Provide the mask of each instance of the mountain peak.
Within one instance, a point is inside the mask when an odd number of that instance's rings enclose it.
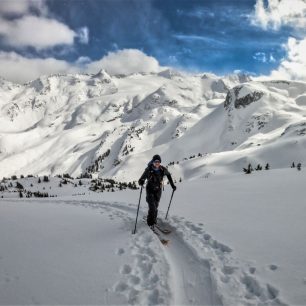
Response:
[[[175,77],[182,77],[182,74],[178,71],[174,69],[171,68],[167,68],[169,69],[166,69],[158,73],[157,75],[170,79],[173,79]]]
[[[95,78],[99,79],[105,83],[110,83],[112,80],[111,76],[109,75],[105,69],[101,69],[98,73],[93,75],[92,78]]]

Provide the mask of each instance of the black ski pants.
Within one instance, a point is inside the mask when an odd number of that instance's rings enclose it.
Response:
[[[156,222],[158,211],[159,202],[161,197],[162,191],[161,189],[155,190],[146,189],[146,202],[147,200],[149,211],[148,209],[147,222],[148,226],[151,226],[155,224]]]

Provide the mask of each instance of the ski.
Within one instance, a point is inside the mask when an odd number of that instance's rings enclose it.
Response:
[[[158,238],[163,245],[168,245],[170,241],[171,240],[165,239],[163,238],[159,232],[157,232],[158,227],[155,224],[154,227],[155,228],[149,227],[152,231]],[[147,220],[145,216],[143,217],[143,221],[146,225],[147,224]],[[160,229],[158,230],[161,232],[163,232]]]
[[[161,232],[166,235],[170,234],[172,231],[170,229],[164,228],[158,224],[155,224],[155,227]]]
[[[154,225],[156,229],[157,229],[162,233],[166,235],[170,234],[172,231],[172,230],[165,228],[159,224],[156,224]],[[147,221],[147,219],[145,215],[143,218],[143,222],[146,223]]]
[[[170,241],[171,240],[165,239],[160,235],[161,234],[157,232],[154,228],[150,228],[155,235],[159,238],[160,242],[164,245],[168,245]]]

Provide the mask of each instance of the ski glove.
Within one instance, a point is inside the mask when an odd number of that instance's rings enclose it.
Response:
[[[140,186],[143,186],[145,181],[146,180],[140,179],[138,182]]]
[[[172,186],[173,190],[174,191],[178,188],[174,185]]]

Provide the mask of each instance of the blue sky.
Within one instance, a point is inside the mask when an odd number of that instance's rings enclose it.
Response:
[[[6,0],[0,0],[0,51],[5,58],[20,57],[25,60],[55,58],[62,66],[82,62],[98,61],[111,52],[127,49],[136,49],[156,59],[161,66],[171,66],[190,71],[209,71],[218,74],[225,74],[238,70],[257,75],[268,74],[273,70],[278,68],[289,52],[285,47],[289,37],[302,40],[304,33],[295,31],[292,20],[284,19],[286,21],[276,26],[270,5],[271,0],[163,0],[15,0],[15,7]],[[257,9],[258,16],[254,19],[255,5],[261,5]],[[34,26],[26,32],[25,27],[30,24]],[[262,15],[263,8],[268,12]],[[276,0],[290,3],[288,0]],[[304,4],[306,0],[297,0]],[[37,33],[37,45],[34,38]],[[254,22],[256,18],[261,20]]]
[[[153,56],[163,65],[177,66],[190,70],[212,71],[218,73],[230,72],[237,69],[244,70],[255,73],[265,73],[277,66],[285,51],[280,47],[287,41],[288,35],[285,30],[281,32],[267,31],[251,24],[249,17],[254,9],[255,1],[251,0],[220,1],[170,0],[153,1],[129,0],[92,0],[86,1],[82,0],[64,1],[48,1],[50,10],[73,29],[85,26],[89,28],[90,38],[88,44],[79,44],[74,53],[61,56],[68,60],[74,60],[80,56],[87,56],[94,60],[99,59],[108,52],[118,49],[132,48],[139,49],[149,55]],[[269,59],[265,63],[258,53],[264,53]]]

